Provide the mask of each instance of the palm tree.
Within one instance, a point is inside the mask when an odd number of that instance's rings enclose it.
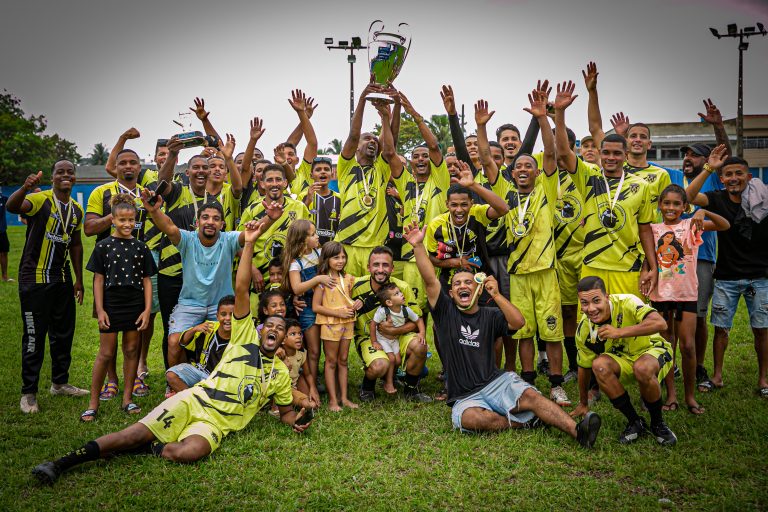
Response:
[[[91,165],[106,165],[109,155],[109,151],[103,143],[98,143],[94,145],[92,154],[89,156],[88,160]]]
[[[434,134],[438,141],[441,150],[444,154],[448,147],[453,145],[448,118],[448,116],[444,114],[440,115],[432,115],[427,122],[428,126]]]
[[[335,138],[329,142],[329,148],[319,150],[317,154],[324,155],[340,155],[344,143],[340,140]]]

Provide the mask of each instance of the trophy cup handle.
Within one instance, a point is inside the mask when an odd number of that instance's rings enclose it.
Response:
[[[398,33],[405,38],[403,45],[405,48],[405,53],[403,57],[404,59],[407,57],[412,41],[412,35],[409,24],[405,22],[401,22],[398,26]]]

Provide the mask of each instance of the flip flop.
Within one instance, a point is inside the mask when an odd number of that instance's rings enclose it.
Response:
[[[93,409],[87,409],[87,410],[83,412],[80,416],[80,421],[83,422],[91,422],[95,421],[97,414],[97,410]]]
[[[136,404],[132,402],[122,407],[123,412],[133,415],[133,414],[137,414],[141,413],[141,408]]]
[[[768,398],[768,387],[762,387],[764,388],[760,388],[758,392],[759,396],[763,398]]]
[[[694,406],[688,405],[687,407],[689,412],[694,415],[700,415],[704,414],[705,410],[704,407],[700,406],[701,405]]]
[[[668,404],[664,404],[662,407],[662,411],[666,412],[677,411],[679,407],[679,405],[677,401],[675,401]]]

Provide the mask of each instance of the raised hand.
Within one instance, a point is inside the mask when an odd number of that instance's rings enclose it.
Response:
[[[704,105],[706,110],[706,114],[698,113],[699,116],[706,122],[713,125],[720,125],[723,123],[722,116],[719,110],[709,97],[707,100],[703,100]]]
[[[132,127],[131,127],[123,133],[121,137],[126,140],[135,139],[140,137],[140,133],[139,132],[136,128]]]
[[[611,123],[614,129],[615,133],[620,135],[625,136],[629,129],[630,123],[629,118],[622,112],[614,114],[611,118]]]
[[[391,113],[389,104],[382,100],[374,100],[371,102],[378,112],[382,118],[387,118],[391,117]]]
[[[287,160],[285,153],[285,144],[281,143],[281,144],[274,148],[274,160],[276,164],[281,165],[285,164]]]
[[[274,221],[280,218],[283,214],[284,205],[276,201],[269,202],[269,203],[265,200],[264,202],[265,212],[268,218]]]
[[[408,98],[400,91],[394,96],[395,99],[400,101],[401,104],[406,113],[413,117],[417,117],[418,115],[415,110]]]
[[[306,111],[306,98],[304,94],[300,89],[296,89],[291,92],[291,97],[288,101],[292,108],[297,112]]]
[[[198,119],[202,121],[208,118],[209,112],[205,110],[205,106],[204,99],[196,97],[194,100],[194,107],[190,107],[190,110],[195,113]]]
[[[145,187],[141,192],[141,199],[144,209],[150,214],[160,209],[163,203],[163,199],[161,195],[157,195],[151,190]],[[154,198],[154,201],[151,200]]]
[[[592,61],[590,61],[587,66],[586,71],[582,70],[582,73],[587,91],[595,91],[597,87],[597,78],[599,74],[597,70],[596,63]]]
[[[714,170],[719,170],[723,165],[728,156],[727,148],[724,144],[720,144],[712,150],[708,158],[707,164]]]
[[[42,179],[43,174],[42,171],[39,171],[35,174],[30,174],[26,179],[23,186],[26,191],[31,191],[38,187]]]
[[[532,91],[528,96],[530,107],[522,109],[536,118],[546,116],[548,112],[547,107],[547,92],[546,94],[547,81],[545,81],[543,91],[541,88],[541,82],[537,83],[537,88]]]
[[[258,141],[265,132],[265,130],[263,127],[263,123],[261,119],[255,116],[250,122],[250,138],[255,141]]]
[[[262,233],[264,224],[263,220],[255,221],[256,220],[245,223],[244,229],[244,241],[247,243],[254,243],[259,237]],[[203,331],[206,332],[211,332],[209,331]]]
[[[202,148],[200,155],[206,158],[210,158],[214,157],[217,153],[217,149],[216,149],[212,147],[209,146]],[[219,141],[219,147],[221,147],[221,145],[222,141]]]
[[[414,246],[422,242],[425,236],[426,226],[422,229],[420,229],[417,221],[414,221],[404,227],[404,237],[408,243]]]
[[[374,76],[371,76],[371,82],[368,83],[361,93],[360,99],[367,98],[370,94],[374,93],[378,93],[382,92],[382,86],[372,81]]]
[[[183,142],[175,136],[168,140],[169,141],[167,146],[169,153],[178,154],[184,147]]]
[[[311,118],[313,114],[315,109],[320,105],[313,102],[315,101],[313,97],[307,97],[306,100],[306,110],[308,118],[312,119]]]
[[[464,187],[469,188],[475,183],[474,178],[469,166],[466,162],[459,160],[458,164],[460,168],[459,172],[457,176],[457,183]]]
[[[484,287],[490,296],[493,297],[499,293],[498,283],[495,278],[491,275],[487,275],[483,282]]]
[[[234,136],[228,133],[226,135],[226,144],[223,140],[219,140],[219,150],[225,159],[231,159],[234,153],[235,145],[236,142]]]
[[[483,126],[488,123],[495,113],[495,111],[488,111],[488,102],[482,99],[478,100],[474,106],[475,114],[475,121],[478,126]]]
[[[556,110],[564,110],[569,107],[578,96],[573,94],[576,85],[571,81],[567,82],[563,82],[557,85],[557,93],[553,105]]]
[[[447,114],[452,115],[456,115],[456,108],[455,97],[453,91],[452,86],[448,85],[443,85],[440,94],[442,100]]]

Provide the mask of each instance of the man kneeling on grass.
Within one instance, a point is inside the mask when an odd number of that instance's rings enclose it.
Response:
[[[175,462],[194,462],[212,453],[228,433],[242,430],[259,410],[272,398],[278,406],[281,421],[300,433],[307,429],[311,421],[301,424],[307,409],[302,409],[297,415],[292,406],[291,380],[288,369],[275,353],[285,337],[285,321],[282,317],[270,316],[266,318],[260,333],[256,332],[250,310],[251,261],[254,242],[268,224],[263,222],[256,227],[245,231],[245,246],[236,279],[235,303],[232,321],[232,337],[220,363],[210,377],[166,400],[139,422],[119,432],[109,434],[92,441],[52,462],[44,462],[33,469],[31,473],[44,483],[54,483],[64,470],[80,464],[116,454],[153,454]],[[299,406],[306,408],[315,406],[313,402],[305,399]]]
[[[497,338],[508,333],[508,329],[518,330],[525,324],[521,312],[498,292],[498,284],[492,276],[473,274],[471,270],[457,269],[450,283],[449,296],[442,290],[423,243],[424,233],[415,222],[407,228],[405,237],[412,246],[419,271],[424,280],[428,300],[441,344],[448,381],[448,405],[452,407],[453,426],[463,432],[504,430],[510,428],[530,428],[543,422],[567,433],[585,447],[593,447],[602,421],[596,413],[590,413],[578,424],[556,404],[543,396],[514,372],[505,372],[496,367],[494,345]],[[480,308],[476,303],[483,286],[499,308]]]
[[[624,386],[634,381],[638,384],[641,396],[651,418],[651,431],[660,445],[672,446],[678,440],[662,419],[662,400],[660,383],[673,366],[672,346],[659,334],[667,329],[665,318],[633,294],[607,294],[604,281],[600,277],[590,276],[582,279],[576,287],[583,316],[577,328],[576,336],[580,405],[570,413],[575,417],[588,413],[588,392],[591,373],[595,375],[601,391],[610,398],[612,405],[627,417],[628,424],[619,437],[619,443],[629,444],[648,431],[645,420],[638,415]]]

